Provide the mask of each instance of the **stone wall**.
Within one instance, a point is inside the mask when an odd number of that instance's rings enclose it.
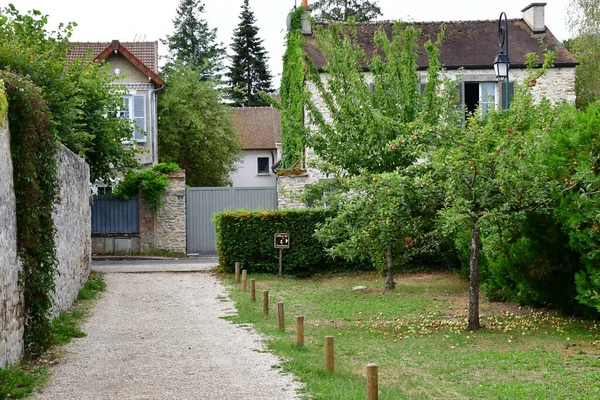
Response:
[[[59,264],[55,280],[56,289],[53,295],[54,306],[49,316],[54,317],[59,311],[69,309],[76,298],[79,290],[88,278],[90,270],[91,242],[91,211],[90,206],[89,167],[83,160],[61,145],[57,154],[58,161],[57,174],[60,184],[60,201],[56,204],[53,216],[56,232],[56,252]],[[13,171],[10,150],[10,138],[8,129],[0,127],[0,316],[0,368],[19,362],[23,351],[24,313],[24,305],[23,294],[19,284],[18,277],[21,267],[17,254],[16,217],[16,209],[13,182]]]
[[[153,215],[150,209],[150,205],[146,197],[140,194],[140,240],[141,250],[145,252],[153,250],[163,250],[175,253],[186,254],[186,200],[185,171],[175,171],[168,174],[170,184],[164,196],[162,207]]]
[[[51,316],[55,316],[59,311],[70,308],[77,297],[79,289],[84,285],[89,276],[91,265],[91,206],[90,173],[88,164],[83,160],[65,147],[61,145],[57,153],[58,164],[57,169],[57,174],[60,184],[60,197],[53,213],[56,232],[55,240],[57,257],[59,262],[59,269],[55,279],[54,305]]]
[[[23,294],[19,286],[18,275],[21,267],[17,255],[16,207],[13,183],[13,170],[10,151],[10,136],[7,128],[0,125],[0,368],[4,368],[7,363],[18,363],[23,350],[24,310]]]

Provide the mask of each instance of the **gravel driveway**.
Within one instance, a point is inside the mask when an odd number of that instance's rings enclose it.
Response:
[[[278,367],[279,361],[274,355],[264,352],[259,335],[219,318],[234,312],[233,304],[223,298],[225,291],[215,277],[206,272],[161,273],[106,273],[105,278],[108,288],[96,305],[92,315],[82,327],[88,336],[73,341],[64,348],[65,356],[51,369],[51,380],[33,399],[236,399],[300,399],[296,392],[300,385],[289,375],[282,375]]]

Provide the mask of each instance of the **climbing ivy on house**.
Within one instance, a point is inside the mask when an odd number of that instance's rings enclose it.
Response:
[[[46,101],[42,99],[41,90],[28,79],[10,72],[2,71],[0,77],[4,84],[8,101],[8,113],[11,135],[11,150],[14,170],[13,174],[17,216],[17,248],[19,257],[22,263],[22,271],[19,276],[23,291],[26,317],[24,331],[25,351],[31,357],[38,355],[50,346],[53,339],[49,320],[47,315],[52,305],[51,295],[55,288],[54,278],[58,263],[55,251],[55,229],[52,217],[52,212],[59,195],[59,186],[56,171],[56,161],[57,141],[50,121],[50,112]]]
[[[306,129],[303,123],[303,107],[306,94],[304,85],[305,69],[305,63],[309,62],[303,50],[305,39],[301,31],[302,24],[301,19],[305,11],[303,7],[298,7],[291,13],[291,28],[287,35],[287,48],[283,58],[283,68],[280,92],[281,102],[275,106],[281,111],[282,131],[282,150],[281,169],[289,169],[298,161],[302,159],[303,148],[306,141]]]

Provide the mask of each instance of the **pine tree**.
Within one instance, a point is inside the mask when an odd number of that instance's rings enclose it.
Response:
[[[236,106],[261,106],[267,104],[258,96],[261,91],[268,93],[273,92],[270,73],[266,64],[266,52],[263,45],[263,39],[258,38],[258,29],[255,24],[256,20],[254,14],[249,7],[249,0],[244,0],[240,17],[240,22],[233,35],[232,42],[232,49],[234,53],[228,74],[231,98]]]
[[[170,64],[176,60],[182,60],[186,65],[190,65],[200,72],[203,77],[215,77],[222,66],[222,60],[225,54],[225,50],[222,44],[216,42],[217,29],[209,27],[206,21],[200,17],[205,11],[205,7],[202,0],[180,0],[177,10],[177,15],[173,21],[174,27],[174,31],[172,35],[167,35],[166,39],[162,39],[162,43],[168,46],[169,52],[168,59]]]
[[[365,22],[373,20],[382,15],[382,13],[376,1],[372,2],[367,0],[320,0],[314,3],[313,8],[316,12],[313,17],[319,22],[345,22],[352,18],[357,22]]]

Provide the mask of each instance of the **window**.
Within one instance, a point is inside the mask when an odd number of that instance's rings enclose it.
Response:
[[[146,125],[146,95],[132,95],[123,97],[123,106],[122,117],[134,121],[135,125],[135,129],[133,133],[133,139],[138,142],[147,142],[147,137],[145,133]]]
[[[464,103],[466,106],[466,111],[473,113],[479,106],[482,110],[483,114],[485,114],[490,110],[496,108],[496,83],[492,82],[464,82]]]
[[[487,113],[491,109],[499,108],[501,109],[505,108],[506,90],[506,84],[502,82],[490,81],[490,75],[472,75],[467,77],[464,82],[458,82],[458,89],[460,93],[461,104],[464,104],[466,113],[471,113],[475,111],[477,107],[481,107],[483,114]],[[509,88],[511,97],[514,95],[514,85],[512,81]]]
[[[269,158],[267,157],[258,157],[257,160],[258,174],[270,174],[269,167]]]

